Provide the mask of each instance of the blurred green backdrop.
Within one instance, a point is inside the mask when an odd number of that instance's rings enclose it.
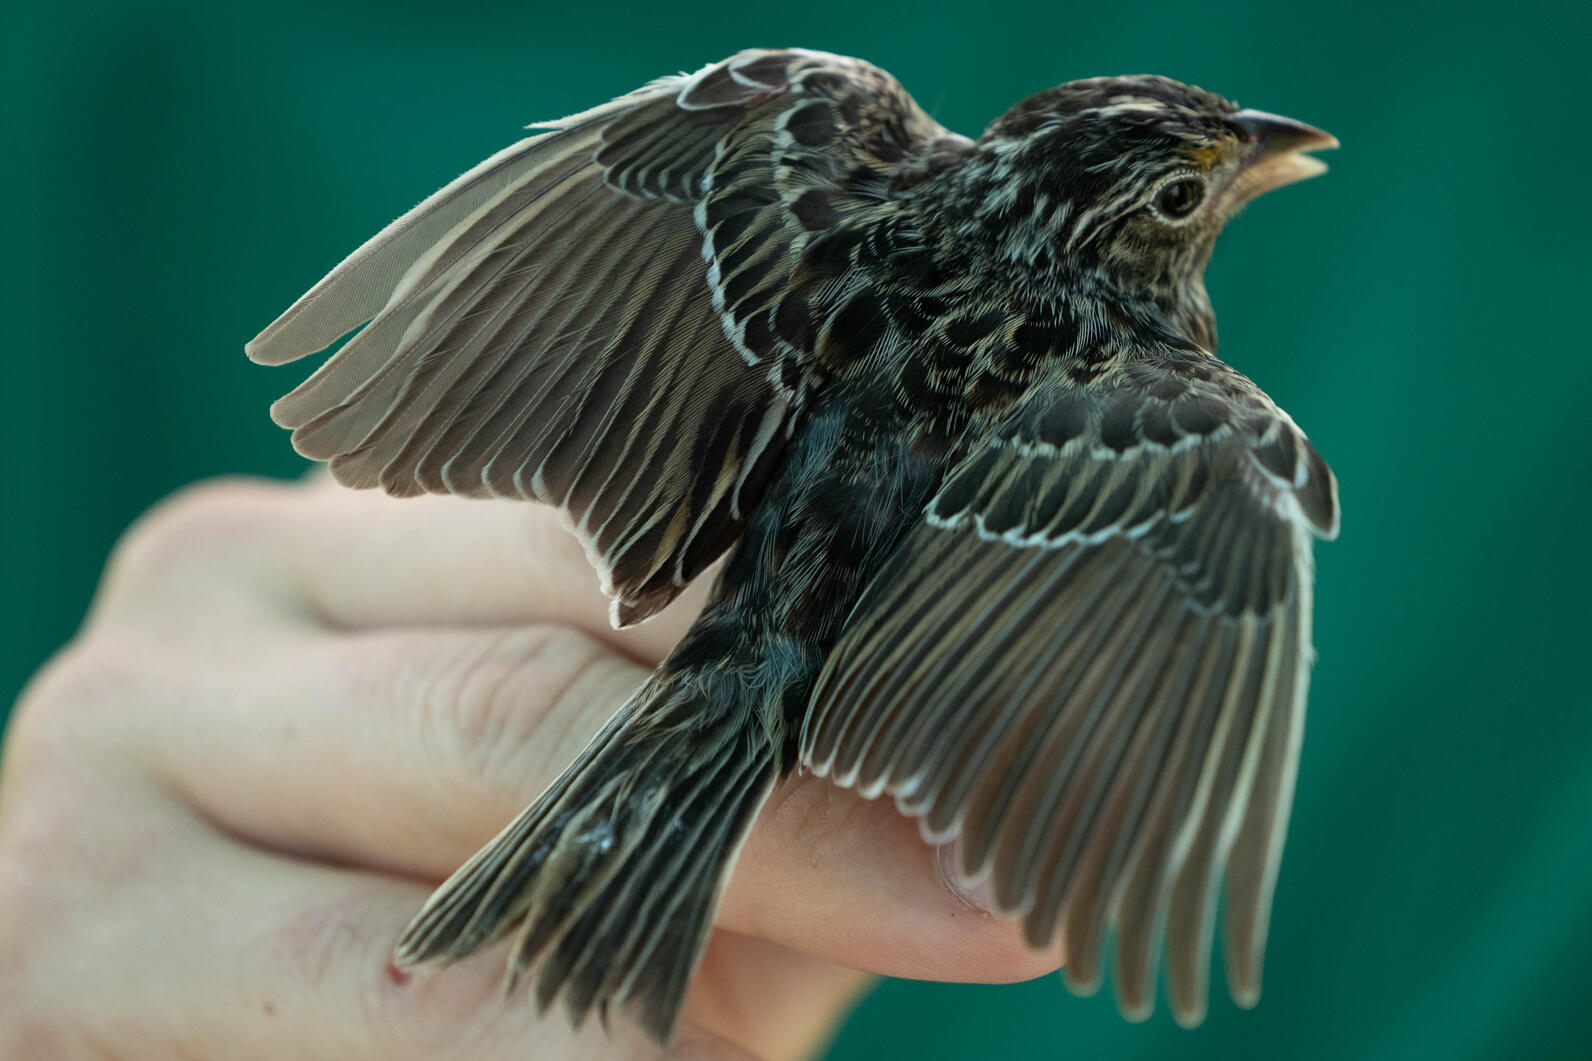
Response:
[[[1289,409],[1335,466],[1343,485],[1344,536],[1318,550],[1317,671],[1291,841],[1282,872],[1263,1005],[1244,1014],[1221,998],[1201,1031],[1181,1033],[1162,1011],[1146,1026],[1126,1027],[1107,1000],[1074,1001],[1054,978],[1007,988],[887,983],[853,1016],[832,1051],[834,1059],[1032,1057],[1388,1058],[1592,1056],[1586,985],[1592,929],[1592,721],[1586,677],[1592,460],[1585,437],[1592,368],[1586,333],[1591,5],[1203,5],[1165,1],[967,4],[935,11],[905,0],[767,6],[302,0],[241,6],[149,0],[12,6],[0,18],[4,216],[0,221],[0,512],[0,714],[40,662],[73,632],[109,545],[133,515],[183,482],[224,472],[293,476],[301,467],[265,409],[292,379],[246,363],[241,345],[345,253],[419,198],[518,135],[523,122],[562,115],[746,46],[796,44],[863,56],[893,71],[943,123],[972,134],[1019,96],[1076,76],[1150,70],[1330,128],[1344,142],[1328,177],[1261,201],[1226,236],[1210,275],[1227,357]]]

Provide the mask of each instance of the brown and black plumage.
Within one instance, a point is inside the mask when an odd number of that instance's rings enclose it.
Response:
[[[645,620],[727,551],[710,603],[675,651],[546,793],[438,891],[399,941],[401,962],[452,961],[512,935],[511,973],[533,972],[540,1005],[562,996],[575,1017],[622,1006],[660,1040],[669,1036],[741,838],[776,780],[801,767],[872,797],[889,793],[932,842],[953,841],[964,878],[983,879],[1037,947],[1065,933],[1070,983],[1092,991],[1114,927],[1118,998],[1130,1017],[1150,1011],[1162,938],[1172,1010],[1187,1025],[1203,1017],[1216,885],[1225,878],[1228,981],[1237,1001],[1252,1005],[1294,781],[1310,660],[1311,537],[1337,534],[1334,477],[1299,428],[1251,382],[1218,360],[1203,271],[1220,228],[1251,197],[1322,169],[1305,151],[1335,145],[1323,132],[1158,76],[1072,82],[1020,102],[975,142],[938,126],[887,73],[859,60],[800,50],[753,50],[548,125],[437,192],[354,253],[247,347],[255,361],[283,364],[367,326],[272,412],[300,449],[354,487],[533,500],[557,506],[585,547],[621,625]]]

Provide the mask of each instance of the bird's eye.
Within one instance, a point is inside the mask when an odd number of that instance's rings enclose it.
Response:
[[[1183,177],[1169,182],[1161,187],[1155,195],[1154,204],[1156,212],[1169,221],[1177,221],[1188,217],[1201,203],[1205,194],[1204,182],[1194,177]]]

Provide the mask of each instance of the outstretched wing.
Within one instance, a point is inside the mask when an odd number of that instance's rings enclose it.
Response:
[[[935,843],[955,838],[963,877],[988,879],[1001,909],[1023,915],[1026,935],[1036,947],[1049,943],[1064,923],[1070,985],[1083,992],[1097,988],[1106,928],[1116,923],[1118,999],[1131,1018],[1151,1009],[1158,936],[1165,929],[1171,1003],[1180,1023],[1195,1024],[1204,1016],[1215,879],[1226,865],[1228,968],[1234,999],[1249,1005],[1258,997],[1261,954],[1293,786],[1307,687],[1312,573],[1310,535],[1335,536],[1338,516],[1333,475],[1291,420],[1241,377],[1211,358],[1172,357],[1135,364],[1088,387],[1038,390],[957,466],[856,610],[815,691],[801,743],[802,759],[817,773],[872,797],[889,792]]]
[[[777,462],[806,390],[816,383],[804,335],[777,319],[781,301],[808,245],[871,206],[852,190],[945,134],[884,72],[858,61],[812,51],[748,51],[693,74],[664,78],[615,101],[558,122],[492,157],[427,199],[357,250],[246,347],[254,360],[275,365],[312,353],[365,322],[368,326],[271,410],[303,455],[328,461],[340,482],[406,496],[426,492],[533,499],[558,506],[584,545],[623,624],[654,613],[735,540]]]

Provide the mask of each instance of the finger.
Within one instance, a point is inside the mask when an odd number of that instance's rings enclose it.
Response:
[[[161,765],[168,781],[227,829],[274,848],[436,880],[446,876],[536,797],[578,753],[644,677],[644,670],[574,632],[545,627],[494,631],[376,631],[330,640],[297,658],[266,661],[258,674],[238,676],[231,686],[172,699],[194,705],[169,723],[119,737]],[[1037,954],[1025,948],[1013,923],[979,912],[947,885],[915,825],[886,804],[869,803],[811,777],[793,779],[777,792],[752,832],[724,901],[719,924],[856,968],[917,978],[1007,980],[1035,976],[1059,964],[1059,953]],[[184,741],[153,740],[151,733],[185,733]]]
[[[924,842],[916,822],[901,815],[889,801],[870,801],[809,775],[788,778],[770,798],[749,836],[727,890],[717,923],[739,932],[772,940],[851,967],[894,977],[949,981],[1016,982],[1057,970],[1063,962],[1063,945],[1035,951],[1024,942],[1018,921],[993,914],[977,906],[954,886],[937,850]]]
[[[0,931],[9,958],[21,953],[27,972],[23,991],[0,991],[33,1024],[19,1032],[0,1020],[0,1048],[20,1034],[24,1056],[152,1056],[354,1058],[520,1057],[629,1059],[656,1056],[659,1050],[621,1020],[605,1033],[595,1021],[575,1030],[558,1011],[537,1019],[525,994],[505,995],[499,962],[480,962],[438,975],[409,977],[390,967],[390,942],[425,891],[419,886],[364,873],[288,861],[230,842],[137,775],[59,757],[44,784],[30,784],[10,805],[5,896],[11,909],[24,909],[35,932]],[[743,1061],[751,1055],[729,1043],[748,1045],[762,1058],[806,1056],[856,993],[857,974],[731,937],[715,938],[688,1006],[689,1015],[668,1056]]]
[[[374,491],[356,491],[323,482],[309,491],[306,518],[281,527],[280,547],[289,555],[305,593],[331,622],[350,627],[427,624],[501,624],[564,621],[653,663],[668,652],[700,610],[712,578],[699,578],[682,599],[655,620],[625,631],[612,630],[610,604],[584,551],[553,508],[539,504],[489,503],[436,496],[396,500]]]
[[[817,1057],[845,1015],[877,978],[755,937],[719,930],[711,936],[683,1011],[683,1023],[711,1029],[720,1039],[735,1043],[764,1060]]]
[[[73,880],[57,910],[32,901],[28,916],[47,920],[57,936],[30,956],[28,1008],[43,1027],[40,1056],[103,1056],[349,1059],[522,1058],[624,1060],[656,1057],[657,1049],[622,1024],[608,1037],[594,1021],[577,1031],[557,1012],[539,1020],[524,994],[505,997],[498,962],[460,968],[447,976],[406,979],[387,972],[390,943],[425,891],[421,887],[366,874],[288,861],[224,841],[198,822],[123,790],[139,809],[143,859],[113,838],[96,843],[89,865],[117,861],[123,870],[113,879]],[[52,1053],[49,1037],[69,1030],[72,1037]]]
[[[505,804],[528,801],[565,766],[644,679],[648,670],[575,630],[549,625],[506,628],[363,631],[272,645],[254,660],[195,672],[186,656],[140,658],[140,684],[172,692],[126,718],[125,732],[104,732],[100,739],[121,745],[206,816],[255,844],[316,859],[438,880],[450,873],[474,844],[503,824]]]
[[[229,479],[194,487],[163,504],[138,523],[118,548],[91,622],[170,629],[184,635],[231,620],[251,629],[266,623],[352,628],[557,622],[574,626],[645,661],[655,662],[671,648],[699,609],[711,578],[705,575],[657,618],[625,632],[611,629],[609,604],[581,547],[549,506],[430,497],[396,500],[374,491],[354,491],[316,480],[304,485]]]

